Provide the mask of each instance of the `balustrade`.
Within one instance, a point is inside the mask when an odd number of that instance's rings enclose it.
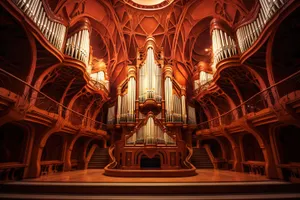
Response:
[[[295,86],[294,91],[298,90],[294,83],[296,83],[299,79],[300,75],[300,71],[297,71],[297,72],[271,86],[268,88],[256,94],[235,108],[221,115],[210,120],[205,122],[201,122],[201,123],[197,125],[199,129],[208,129],[214,127],[220,126],[221,124],[224,125],[228,125],[232,123],[233,121],[238,119],[242,117],[243,115],[243,108],[245,108],[246,113],[250,116],[254,115],[258,113],[262,110],[268,107],[268,101],[274,103],[274,102],[273,98],[271,98],[275,89],[278,91],[279,88],[283,86],[287,85],[290,87]],[[298,98],[296,93],[297,92],[292,93],[288,90],[285,95],[280,98],[290,99],[291,95],[292,95],[294,99]],[[279,102],[283,105],[280,106],[283,108],[285,107],[287,102]]]
[[[27,166],[25,164],[19,163],[2,163],[0,166],[0,180],[6,181],[9,180],[19,180],[23,179],[24,171]]]
[[[265,162],[257,161],[245,161],[247,162],[242,162],[243,166],[243,167],[244,172],[251,173],[249,174],[263,175],[261,176],[266,175],[265,168]]]
[[[237,37],[239,46],[242,53],[248,50],[258,38],[265,27],[267,23],[281,7],[285,4],[286,0],[260,0],[260,8],[255,20],[238,28],[236,32]]]
[[[36,118],[37,115],[39,120],[43,120],[50,123],[51,126],[51,119],[57,119],[60,114],[63,120],[69,120],[72,124],[72,118],[67,118],[67,112],[69,117],[71,115],[76,118],[77,118],[80,123],[76,126],[90,130],[94,129],[96,130],[100,129],[102,130],[106,129],[106,125],[103,123],[92,119],[80,113],[68,108],[64,105],[58,102],[52,98],[36,89],[31,85],[27,83],[19,78],[0,68],[0,78],[5,76],[5,77],[9,78],[9,81],[0,83],[0,99],[7,99],[16,106],[20,106],[24,112],[31,118]],[[11,92],[14,84],[24,84],[29,90],[24,94],[22,90],[17,94]],[[30,96],[34,93],[37,93],[36,97]]]
[[[290,163],[288,164],[282,164],[278,165],[279,169],[280,167],[282,172],[283,178],[284,180],[289,181],[296,183],[300,183],[300,164],[298,163]]]
[[[53,45],[60,51],[62,51],[65,37],[66,33],[66,26],[56,20],[51,19],[51,17],[47,14],[45,6],[42,0],[13,0],[13,1],[17,6],[19,8],[23,11],[23,13],[29,17],[36,25],[43,34],[48,41]]]
[[[61,172],[63,171],[64,163],[64,162],[56,160],[52,161],[42,161],[41,164],[41,170],[40,174],[41,176],[46,175],[53,173]]]

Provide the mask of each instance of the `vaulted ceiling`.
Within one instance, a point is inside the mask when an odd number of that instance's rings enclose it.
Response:
[[[111,87],[114,88],[126,77],[126,69],[127,65],[136,63],[137,48],[142,47],[149,35],[155,38],[157,45],[163,47],[165,63],[173,64],[174,76],[179,83],[183,85],[191,85],[191,79],[194,68],[199,62],[210,65],[210,50],[211,46],[210,31],[210,21],[214,18],[221,18],[233,29],[238,25],[244,21],[250,16],[254,9],[252,9],[259,0],[149,0],[143,1],[139,0],[48,0],[48,3],[54,13],[58,15],[65,20],[72,26],[82,17],[87,17],[91,20],[92,28],[91,44],[93,51],[93,56],[104,61],[108,68],[108,75],[111,83]]]

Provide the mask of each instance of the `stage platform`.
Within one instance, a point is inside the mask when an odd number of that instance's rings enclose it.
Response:
[[[132,183],[137,182],[143,182],[148,183],[159,182],[163,183],[167,182],[178,183],[185,183],[218,182],[226,182],[231,181],[229,182],[252,181],[265,181],[269,180],[264,176],[254,175],[224,170],[202,169],[197,170],[197,176],[181,177],[144,177],[146,178],[138,177],[113,177],[104,175],[104,170],[96,169],[89,169],[87,170],[82,170],[74,171],[59,173],[41,177],[36,179],[30,179],[25,181],[44,182],[94,182],[105,183],[128,182]]]
[[[104,170],[85,170],[81,171],[64,172],[46,176],[39,178],[20,181],[2,183],[0,189],[0,199],[81,199],[128,199],[132,200],[139,199],[170,199],[174,200],[181,199],[183,200],[188,199],[300,199],[300,184],[292,184],[288,182],[269,180],[266,177],[235,172],[218,170],[197,170],[198,175],[192,177],[140,178],[136,177],[132,178],[110,177],[103,175]]]

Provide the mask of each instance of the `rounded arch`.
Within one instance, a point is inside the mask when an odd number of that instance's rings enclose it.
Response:
[[[63,153],[64,139],[64,138],[61,133],[57,132],[50,135],[47,140],[43,149],[42,154],[40,159],[41,161],[56,160],[62,160]]]
[[[241,140],[243,148],[244,157],[245,161],[265,161],[265,158],[263,152],[259,143],[257,139],[254,135],[250,133],[247,133],[243,135]]]
[[[293,162],[296,163],[300,163],[300,153],[299,155],[300,149],[299,143],[300,139],[300,127],[298,127],[294,125],[283,125],[274,129],[274,139],[276,144],[277,150],[277,156],[279,163],[277,164],[288,164]]]
[[[28,83],[32,83],[31,82],[35,68],[36,58],[36,46],[34,38],[31,33],[27,29],[25,25],[20,21],[22,20],[12,17],[2,6],[0,9],[1,22],[0,29],[1,29],[0,36],[1,49],[0,50],[0,68],[10,73]],[[0,87],[6,88],[15,93],[19,95],[23,95],[25,84],[3,73],[0,73]],[[11,44],[18,44],[18,48],[14,48],[16,46]]]
[[[208,64],[211,62],[211,58],[210,51],[206,50],[211,48],[212,44],[210,33],[210,26],[211,20],[214,18],[211,16],[207,16],[196,23],[190,31],[189,34],[185,43],[185,52],[184,50],[185,56],[184,54],[186,62],[187,61],[191,61],[193,64],[193,66],[196,66],[200,61],[205,63]]]
[[[30,158],[30,146],[32,145],[34,136],[34,130],[29,126],[28,125],[16,122],[10,122],[5,124],[0,127],[0,153],[1,151],[0,163],[15,162],[24,163],[28,163]]]
[[[208,145],[210,147],[211,151],[215,158],[221,158],[226,159],[226,149],[222,141],[217,137],[203,137],[200,144],[201,147],[205,145]]]

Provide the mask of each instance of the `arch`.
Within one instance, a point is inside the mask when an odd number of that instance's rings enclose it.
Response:
[[[61,134],[57,133],[54,133],[49,136],[45,145],[43,149],[42,154],[40,159],[41,161],[56,160],[62,160],[63,153],[62,155],[64,143],[64,138]]]
[[[277,156],[279,163],[277,164],[288,164],[293,162],[296,163],[300,163],[300,153],[299,155],[300,149],[299,143],[300,139],[300,127],[298,127],[294,125],[284,125],[277,127],[274,131],[274,138],[276,143],[277,151]]]
[[[0,68],[12,74],[26,82],[31,84],[31,82],[35,68],[36,56],[36,47],[34,38],[30,32],[20,20],[11,16],[2,6],[0,12],[2,20],[0,36],[1,49],[0,50]],[[21,96],[27,92],[29,88],[25,87],[25,84],[12,78],[7,75],[0,73],[0,87],[4,87],[17,94]],[[18,48],[14,48],[11,44],[19,44]]]
[[[226,159],[226,149],[222,141],[217,137],[213,136],[208,136],[210,137],[203,137],[201,140],[200,147],[206,144],[208,144],[215,158],[222,158]]]
[[[21,163],[26,163],[27,165],[29,158],[30,160],[30,149],[33,142],[32,140],[34,136],[34,130],[29,126],[16,122],[10,122],[5,124],[0,127],[0,153],[1,151],[0,163],[16,162]]]
[[[263,153],[257,140],[252,134],[249,133],[242,136],[243,150],[242,148],[243,152],[245,161],[265,161],[265,159]]]
[[[266,58],[268,77],[270,85],[272,85],[296,72],[300,70],[300,67],[298,59],[300,55],[300,51],[298,47],[300,44],[300,40],[298,36],[300,33],[300,29],[297,25],[300,14],[300,3],[293,8],[293,9],[285,18],[281,19],[277,26],[274,30],[272,34],[268,43],[267,53]],[[300,87],[290,81],[288,81],[277,86],[277,90],[272,91],[275,98],[277,99],[289,93],[300,89]],[[281,50],[284,49],[284,51]]]

